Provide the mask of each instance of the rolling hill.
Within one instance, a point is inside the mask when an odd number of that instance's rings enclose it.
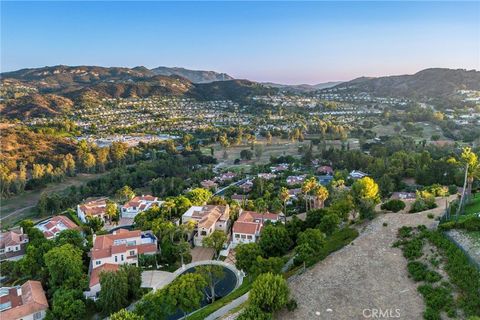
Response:
[[[287,85],[275,83],[267,82],[262,84],[268,87],[276,88],[282,90],[282,91],[302,93],[306,93],[333,87],[342,83],[341,81],[336,81],[338,82],[328,82],[311,85],[309,84],[291,85]]]
[[[450,98],[455,95],[457,90],[480,90],[480,72],[473,70],[468,71],[463,69],[458,69],[432,68],[420,71],[412,75],[386,76],[387,77],[370,78],[362,77],[338,85],[334,87],[340,89],[358,92],[368,92],[377,96],[404,97],[415,99]]]
[[[275,92],[276,89],[268,88],[258,83],[245,80],[232,80],[229,75],[208,71],[195,71],[179,68],[157,68],[155,72],[144,67],[126,68],[111,68],[92,66],[55,66],[32,69],[25,69],[1,74],[2,80],[2,85],[24,85],[39,91],[25,94],[18,98],[5,99],[0,105],[2,113],[5,117],[22,119],[41,116],[57,115],[69,111],[72,107],[80,107],[83,103],[94,104],[105,98],[145,98],[153,96],[169,96],[188,97],[203,100],[225,100],[244,101],[247,96]],[[221,81],[207,81],[207,80],[222,79]],[[169,75],[162,75],[156,74],[163,72]],[[193,82],[192,79],[203,83]]]
[[[212,71],[195,70],[191,70],[183,68],[175,67],[171,68],[162,66],[150,70],[153,74],[158,75],[169,76],[174,75],[182,77],[187,79],[194,83],[207,83],[211,82],[220,81],[233,80],[234,78],[229,75],[225,73],[220,73]]]

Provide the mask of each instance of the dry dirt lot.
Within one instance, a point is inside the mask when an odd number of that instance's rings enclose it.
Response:
[[[426,217],[429,212],[437,216],[443,212],[444,199],[439,199],[439,208],[416,214],[390,213],[381,215],[365,226],[360,235],[352,244],[331,255],[304,273],[290,279],[289,285],[293,296],[298,304],[298,308],[293,312],[285,312],[277,315],[277,319],[333,319],[331,320],[374,319],[371,312],[382,312],[383,318],[377,315],[376,319],[389,318],[414,320],[421,319],[424,308],[423,299],[417,291],[415,283],[409,279],[406,267],[406,261],[399,248],[392,248],[392,244],[396,241],[397,230],[404,225],[415,226],[421,224],[432,227],[439,222]],[[387,226],[382,225],[387,222]]]

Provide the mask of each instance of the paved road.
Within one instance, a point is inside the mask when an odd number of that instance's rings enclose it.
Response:
[[[214,320],[219,318],[223,316],[229,312],[231,310],[237,307],[246,301],[247,301],[249,293],[247,291],[247,293],[234,300],[228,304],[206,317],[205,320]]]

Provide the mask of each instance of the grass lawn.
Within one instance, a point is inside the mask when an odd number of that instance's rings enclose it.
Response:
[[[480,212],[480,193],[478,193],[473,197],[471,202],[465,206],[465,214],[468,215],[478,213]]]

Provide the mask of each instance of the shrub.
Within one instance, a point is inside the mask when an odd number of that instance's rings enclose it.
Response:
[[[434,215],[432,213],[428,213],[430,214],[427,214],[427,217],[430,219],[434,219]]]
[[[453,195],[457,193],[458,191],[458,187],[455,185],[449,185],[448,187],[448,191],[450,195]]]
[[[434,310],[431,308],[427,307],[424,313],[423,314],[423,318],[426,320],[441,320],[441,317],[439,312]]]
[[[409,273],[415,281],[424,281],[428,272],[428,267],[424,264],[418,261],[408,262],[407,268]]]
[[[395,199],[392,199],[382,204],[381,207],[382,210],[386,210],[394,212],[397,212],[404,209],[405,208],[405,204],[403,201]]]
[[[469,231],[480,231],[480,217],[474,216],[472,216],[467,218],[460,223],[458,223],[458,226]]]
[[[407,238],[411,236],[412,228],[413,227],[403,226],[398,231],[398,237],[403,238]]]
[[[440,224],[438,228],[441,230],[446,231],[446,230],[450,230],[454,228],[455,228],[456,224],[454,221],[451,221],[447,222]]]
[[[388,224],[389,223],[385,222],[382,224],[384,227],[388,226]]]
[[[258,276],[252,286],[249,296],[249,300],[250,304],[256,305],[265,312],[273,312],[283,308],[289,300],[289,289],[286,280],[280,275],[275,275],[271,273],[266,273]]]
[[[423,245],[423,241],[420,239],[416,238],[408,242],[407,241],[403,247],[403,253],[405,257],[409,260],[412,260],[420,257],[423,255],[422,251]]]
[[[454,303],[453,297],[450,290],[444,287],[433,287],[430,285],[423,285],[417,288],[420,293],[421,293],[425,300],[427,307],[429,307],[435,311],[440,312],[440,311],[450,309]]]
[[[425,191],[417,191],[417,196],[409,212],[414,213],[423,211],[434,208],[437,206],[435,202],[435,198],[433,194],[429,192],[424,190]]]
[[[243,310],[241,314],[237,317],[237,320],[269,320],[273,319],[273,317],[271,313],[269,313],[265,312],[255,305],[249,305],[248,307]]]
[[[448,195],[449,194],[449,190],[448,187],[440,185],[441,184],[434,184],[430,186],[425,188],[424,190],[429,192],[430,193],[434,196],[436,196],[443,197]]]
[[[287,310],[291,312],[295,310],[298,306],[296,300],[294,299],[290,299],[287,303],[286,308],[287,306]]]

